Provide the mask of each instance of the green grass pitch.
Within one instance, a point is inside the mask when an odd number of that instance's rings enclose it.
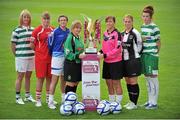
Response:
[[[180,38],[179,36],[180,32],[179,27],[180,29],[180,1],[176,0],[0,0],[0,118],[10,118],[8,119],[17,118],[27,118],[66,119],[83,119],[87,118],[96,119],[120,119],[133,118],[138,119],[147,118],[151,119],[158,118],[169,118],[167,119],[176,118],[180,118],[180,55],[179,53],[180,49]],[[40,16],[42,12],[47,10],[51,13],[53,26],[57,26],[57,17],[61,14],[66,14],[69,18],[69,22],[68,27],[70,27],[72,21],[76,19],[83,20],[79,13],[83,13],[93,18],[93,19],[108,15],[112,15],[116,16],[117,22],[116,26],[121,32],[124,28],[123,27],[122,20],[123,16],[128,13],[134,15],[134,27],[139,30],[142,24],[141,15],[142,8],[148,4],[153,5],[155,9],[154,22],[160,27],[161,33],[162,45],[160,53],[160,69],[159,74],[160,88],[158,104],[159,108],[156,110],[146,110],[142,108],[130,111],[124,109],[119,115],[113,115],[101,116],[94,112],[87,112],[83,115],[79,115],[63,116],[59,114],[59,107],[55,110],[50,110],[45,103],[45,89],[43,89],[43,97],[42,95],[43,105],[41,108],[36,108],[34,104],[30,103],[23,105],[19,105],[15,104],[15,81],[16,75],[14,62],[14,58],[10,49],[10,39],[12,30],[18,25],[18,18],[22,9],[28,9],[32,14],[32,26],[35,27],[40,24]],[[146,101],[147,93],[145,81],[143,76],[139,77],[140,91],[140,95],[138,103],[142,104]],[[101,82],[101,99],[108,99],[107,88],[103,79]],[[126,103],[128,99],[125,82],[122,79],[122,83],[124,94],[122,104]],[[36,80],[34,72],[31,81],[31,90],[34,97],[35,97],[35,86]],[[55,95],[55,100],[60,101],[60,90],[58,85]],[[79,85],[78,90],[79,99],[81,99],[81,85]],[[105,24],[103,20],[102,25],[102,30],[105,31]],[[22,96],[24,93],[24,83],[22,89]]]

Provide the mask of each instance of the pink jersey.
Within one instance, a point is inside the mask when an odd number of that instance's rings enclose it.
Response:
[[[110,33],[107,32],[109,31],[104,32],[104,39],[102,43],[102,50],[103,54],[106,54],[106,56],[104,60],[105,62],[110,63],[118,62],[122,60],[122,51],[121,40],[121,36],[120,32],[116,29],[114,30]]]

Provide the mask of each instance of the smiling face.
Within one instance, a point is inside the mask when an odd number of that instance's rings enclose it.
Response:
[[[127,17],[125,17],[123,21],[123,22],[125,26],[126,31],[127,29],[131,29],[133,26],[133,20],[131,18]]]
[[[68,21],[66,17],[60,17],[58,21],[59,25],[63,28],[64,28],[68,25],[67,24]]]
[[[72,29],[72,33],[76,36],[79,36],[80,33],[82,28],[80,24],[79,24],[75,25],[76,26]]]
[[[149,13],[143,12],[142,15],[142,19],[145,24],[150,24],[152,19]]]
[[[27,26],[31,25],[30,24],[30,16],[28,14],[24,14],[22,17],[22,25]]]
[[[50,18],[48,17],[43,17],[42,20],[42,24],[44,27],[48,27],[50,24]]]
[[[113,30],[115,26],[115,23],[112,18],[109,18],[108,20],[107,18],[106,25],[107,30]]]

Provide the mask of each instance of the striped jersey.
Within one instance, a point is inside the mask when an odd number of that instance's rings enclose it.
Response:
[[[160,40],[160,31],[157,25],[153,23],[151,23],[147,25],[143,24],[141,27],[141,34],[143,41],[143,51],[142,51],[143,53],[155,56],[158,56],[158,50],[157,41]]]
[[[134,28],[133,28],[127,33],[125,30],[122,34],[123,38],[122,42],[123,52],[123,60],[129,60],[137,58],[140,58],[140,52],[142,52],[142,39],[140,33]]]
[[[30,47],[30,43],[29,38],[31,37],[32,33],[32,31],[35,29],[32,27],[18,26],[18,27],[14,29],[12,33],[11,42],[16,44],[15,51],[15,57],[25,59],[33,58],[34,56],[34,49],[33,51]]]

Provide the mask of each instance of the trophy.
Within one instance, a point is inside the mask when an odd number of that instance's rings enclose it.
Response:
[[[100,19],[97,19],[94,21],[90,18],[87,16],[83,14],[80,14],[83,16],[84,20],[84,43],[85,45],[88,44],[87,46],[89,46],[85,49],[85,53],[88,54],[96,54],[97,52],[97,41],[100,45],[101,28],[101,24],[100,24],[102,20],[102,16]]]

